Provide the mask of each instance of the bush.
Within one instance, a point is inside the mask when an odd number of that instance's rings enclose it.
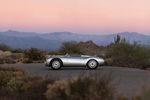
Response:
[[[106,58],[105,61],[105,65],[112,66],[114,65],[113,59],[111,58]]]
[[[50,50],[48,54],[51,55],[59,55],[60,54],[59,51],[57,51],[51,50],[51,52]]]
[[[116,99],[119,100],[130,100],[128,99],[127,98],[123,96],[120,96]]]
[[[108,51],[108,55],[113,59],[113,65],[117,65],[121,66],[132,67],[144,69],[150,67],[150,53],[148,49],[148,48],[143,47],[137,44],[136,43],[132,44],[125,42],[121,42],[117,44],[115,44],[115,45],[109,53]]]
[[[12,49],[12,48],[2,43],[0,45],[0,50],[5,51],[11,51]]]
[[[20,48],[12,50],[13,53],[23,53],[24,51]]]
[[[48,100],[113,100],[114,98],[114,90],[109,80],[106,79],[101,77],[100,79],[94,78],[95,77],[85,76],[87,77],[83,76],[85,77],[80,77],[74,78],[71,80],[57,81],[53,84],[48,85],[48,89],[45,94]]]
[[[46,100],[44,93],[46,92],[48,83],[49,84],[51,84],[55,81],[53,79],[47,78],[42,78],[38,76],[34,75],[30,75],[22,69],[18,67],[0,67],[0,100],[3,100],[5,98],[4,100],[41,100]]]
[[[12,77],[16,77],[18,74],[23,75],[27,74],[26,73],[24,70],[17,67],[0,67],[0,88],[7,86],[7,82],[8,84],[9,82],[10,81]]]
[[[4,59],[0,58],[0,64],[4,64],[5,63]]]
[[[0,64],[9,63],[10,64],[20,62],[22,61],[24,55],[21,53],[12,53],[9,51],[4,51],[6,52],[0,51]]]
[[[73,54],[81,54],[82,52],[81,53],[81,49],[78,45],[77,42],[73,41],[69,42],[64,42],[60,48],[59,51],[61,54],[68,54],[66,53]]]
[[[24,59],[25,57],[24,62],[36,61],[39,60],[44,60],[46,55],[46,51],[35,49],[37,48],[32,48],[28,50],[25,50],[24,53],[25,56]]]
[[[32,60],[28,58],[24,58],[23,61],[23,63],[32,63],[33,61]]]

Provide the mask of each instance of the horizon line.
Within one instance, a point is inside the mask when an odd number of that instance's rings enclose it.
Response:
[[[0,32],[12,32],[10,31],[15,32],[20,32],[29,33],[42,34],[46,34],[59,33],[70,33],[74,34],[87,35],[109,35],[116,34],[127,33],[131,33],[132,34],[133,33],[145,35],[150,35],[150,34],[146,33],[148,34],[134,31],[123,31],[119,32],[105,33],[91,33],[93,34],[89,33],[82,33],[78,32],[64,31],[56,31],[48,32],[44,32],[30,31],[18,30],[10,29],[6,29],[8,30],[6,30],[1,31],[0,29]]]

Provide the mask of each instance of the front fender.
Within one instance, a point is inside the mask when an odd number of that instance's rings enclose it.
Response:
[[[45,66],[49,66],[51,61],[53,58],[48,58],[47,60],[46,58],[45,65]]]

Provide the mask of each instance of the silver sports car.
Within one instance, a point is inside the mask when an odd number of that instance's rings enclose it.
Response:
[[[52,68],[53,69],[59,69],[64,66],[84,66],[89,68],[90,69],[96,69],[99,65],[103,65],[104,63],[104,59],[99,57],[91,56],[82,55],[80,56],[74,56],[67,55],[63,56],[56,56],[48,57],[45,62],[45,65]]]

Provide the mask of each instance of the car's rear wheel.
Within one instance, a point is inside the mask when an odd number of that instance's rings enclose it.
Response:
[[[62,62],[61,61],[56,59],[57,60],[53,60],[51,63],[51,68],[56,70],[61,68],[62,66]]]
[[[98,62],[96,60],[92,59],[93,60],[89,60],[87,64],[87,67],[90,69],[96,69],[98,66]]]

